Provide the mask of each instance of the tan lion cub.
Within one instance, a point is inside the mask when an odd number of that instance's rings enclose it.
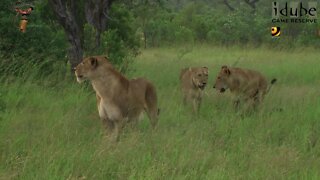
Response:
[[[237,68],[231,68],[226,66],[222,66],[221,70],[218,75],[215,83],[213,87],[214,88],[221,92],[225,92],[228,88],[235,96],[234,104],[237,110],[238,109],[240,101],[246,102],[249,107],[255,109],[263,100],[265,95],[267,94],[271,87],[277,80],[273,78],[269,86],[265,77],[260,73],[256,71],[252,70]]]
[[[155,87],[147,80],[143,78],[140,78],[129,80],[117,71],[116,71],[105,57],[97,56],[85,58],[75,69],[75,74],[78,82],[80,83],[86,79],[90,80],[96,93],[99,115],[104,125],[107,129],[112,141],[118,140],[119,134],[123,126],[129,121],[133,121],[137,120],[142,112],[145,111],[149,117],[152,127],[156,126],[158,119],[158,115],[157,96]]]
[[[181,70],[180,74],[180,78],[181,88],[183,96],[183,100],[184,104],[191,103],[193,108],[193,112],[196,113],[199,111],[202,99],[203,93],[203,91],[206,86],[208,79],[208,68],[206,67],[191,67],[189,68],[185,68]]]

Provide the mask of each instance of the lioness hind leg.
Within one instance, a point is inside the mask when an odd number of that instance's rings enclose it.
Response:
[[[152,128],[155,128],[158,122],[158,110],[154,110],[154,109],[151,110],[147,109],[146,111],[151,124]]]
[[[124,126],[124,122],[122,120],[119,120],[115,121],[109,121],[113,124],[113,128],[112,130],[109,134],[109,138],[111,142],[115,142],[119,141],[120,134]]]
[[[253,109],[254,111],[258,111],[260,107],[260,105],[262,102],[264,98],[265,92],[259,91],[259,92],[253,99]]]

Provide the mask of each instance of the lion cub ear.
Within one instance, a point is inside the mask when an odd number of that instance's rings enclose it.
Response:
[[[93,68],[96,68],[98,65],[98,61],[95,57],[91,57],[90,59],[90,63]]]

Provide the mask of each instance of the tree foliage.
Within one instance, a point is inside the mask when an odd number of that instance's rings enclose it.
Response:
[[[15,16],[12,0],[2,0],[0,7],[0,20],[1,24],[0,31],[0,74],[22,75],[25,69],[32,67],[38,67],[40,74],[48,74],[57,71],[56,67],[74,67],[85,56],[101,54],[108,55],[112,62],[119,68],[123,70],[127,69],[129,63],[138,54],[140,45],[145,48],[164,46],[179,46],[187,44],[204,43],[218,45],[252,45],[256,46],[265,45],[272,47],[290,48],[302,46],[314,46],[319,47],[320,28],[319,24],[287,24],[271,23],[270,7],[271,3],[266,1],[248,0],[201,0],[197,1],[191,0],[107,0],[43,0],[27,1],[35,5],[35,9],[30,16],[26,33],[18,32],[19,17]],[[270,31],[271,26],[281,26],[282,34],[279,39],[271,38]],[[278,0],[282,3],[286,0]],[[66,65],[68,60],[70,66]]]
[[[47,74],[57,70],[55,67],[61,67],[60,63],[67,67],[66,62],[70,61],[70,67],[77,65],[83,56],[101,54],[108,55],[113,58],[112,61],[124,70],[127,66],[121,66],[128,63],[131,58],[137,54],[139,44],[136,37],[133,25],[134,21],[132,15],[122,3],[115,4],[114,8],[108,3],[108,15],[104,14],[104,10],[96,11],[84,10],[90,6],[88,1],[75,1],[71,0],[67,1],[56,0],[40,1],[34,1],[35,9],[29,17],[29,21],[26,34],[19,32],[17,27],[20,20],[15,17],[12,1],[4,0],[2,5],[0,21],[3,25],[0,29],[1,37],[0,45],[1,69],[0,74],[6,74],[21,75],[27,69],[34,69],[34,67],[42,67],[39,70],[40,74]],[[97,36],[100,32],[99,39],[102,39],[101,45],[97,46]],[[90,25],[85,19],[89,19]],[[90,3],[95,3],[95,0]]]

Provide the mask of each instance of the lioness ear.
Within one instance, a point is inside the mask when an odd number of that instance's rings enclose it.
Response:
[[[224,68],[223,72],[224,70],[224,74],[225,73],[228,75],[232,74],[231,73],[229,69],[230,68]]]
[[[209,72],[208,67],[204,67],[206,66],[202,67],[207,74]]]
[[[96,68],[98,66],[98,62],[96,58],[95,57],[91,57],[90,59],[90,63],[93,68]]]
[[[225,74],[230,75],[231,73],[229,69],[226,65],[223,65],[221,68]]]

